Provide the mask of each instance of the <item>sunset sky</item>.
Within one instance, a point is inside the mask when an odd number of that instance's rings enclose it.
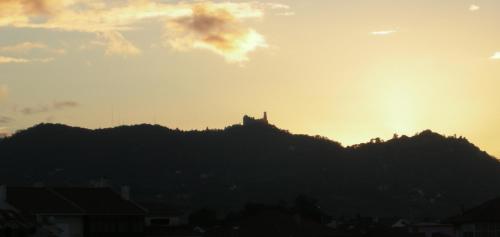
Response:
[[[310,0],[242,1],[108,0],[0,0],[0,134],[9,134],[42,122],[61,123],[89,128],[111,127],[124,124],[153,123],[187,130],[223,127],[240,122],[244,114],[260,117],[264,110],[268,112],[271,123],[295,133],[325,136],[347,145],[365,142],[375,137],[390,138],[394,133],[412,135],[426,129],[449,135],[464,136],[490,154],[500,157],[500,0]]]

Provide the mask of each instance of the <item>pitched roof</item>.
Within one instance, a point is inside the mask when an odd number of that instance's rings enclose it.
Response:
[[[83,210],[49,189],[36,187],[7,187],[7,202],[16,208],[26,213],[49,214],[62,214],[81,215],[83,214]]]
[[[184,212],[178,209],[174,208],[170,205],[168,203],[160,202],[139,202],[139,205],[147,210],[149,216],[168,216],[172,217],[177,216],[181,216],[185,213]]]
[[[463,214],[450,218],[450,222],[455,223],[479,222],[500,222],[500,198],[496,198],[486,202],[474,208],[465,211]]]
[[[141,215],[145,214],[145,210],[132,202],[124,199],[110,188],[54,188],[53,190],[68,199],[82,209],[83,209],[86,214],[98,214],[103,215],[112,214]]]
[[[8,210],[0,209],[0,230],[4,228],[8,228],[15,229],[22,228],[26,229],[34,227],[34,224],[28,221],[18,213],[12,210]]]
[[[125,200],[119,195],[109,188],[57,188],[35,187],[7,187],[7,202],[16,208],[26,213],[41,214],[85,215],[144,215],[145,211],[131,201]]]

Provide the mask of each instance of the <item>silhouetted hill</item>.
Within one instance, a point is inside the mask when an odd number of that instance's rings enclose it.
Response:
[[[203,206],[227,209],[238,208],[247,202],[276,202],[280,200],[290,201],[300,193],[318,198],[323,209],[335,215],[359,213],[388,216],[397,215],[410,216],[447,216],[458,212],[462,205],[469,206],[500,195],[500,167],[498,161],[463,138],[447,137],[429,131],[425,131],[412,137],[397,137],[385,142],[375,139],[369,143],[346,147],[325,138],[302,135],[294,135],[270,125],[266,121],[228,127],[222,130],[188,131],[173,130],[165,127],[149,125],[124,126],[107,129],[92,130],[55,124],[41,124],[0,140],[0,183],[27,185],[39,182],[55,185],[86,185],[106,177],[115,185],[131,185],[134,198],[149,201],[167,201],[172,205],[197,208]]]

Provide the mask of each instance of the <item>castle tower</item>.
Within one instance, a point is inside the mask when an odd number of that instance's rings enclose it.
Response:
[[[267,123],[268,123],[267,112],[264,112],[263,119],[262,120]]]

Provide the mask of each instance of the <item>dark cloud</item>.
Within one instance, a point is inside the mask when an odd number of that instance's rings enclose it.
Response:
[[[13,122],[14,120],[13,118],[6,116],[0,116],[0,124],[7,124]]]
[[[37,107],[26,107],[22,109],[21,108],[21,113],[25,114],[26,115],[30,115],[42,113],[45,113],[49,111],[49,107],[45,106],[39,106]]]
[[[42,105],[34,107],[26,107],[20,110],[20,112],[26,115],[40,114],[54,111],[63,110],[70,108],[74,108],[79,106],[80,104],[74,101],[58,101],[56,102],[55,102],[51,105]]]
[[[55,109],[59,110],[63,109],[70,108],[78,107],[79,105],[80,104],[74,101],[60,101],[58,102],[54,102],[53,107]]]

